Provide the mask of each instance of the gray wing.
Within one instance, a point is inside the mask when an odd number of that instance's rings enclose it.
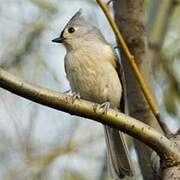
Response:
[[[109,165],[109,169],[111,173],[112,177],[117,178],[122,178],[128,176],[133,176],[133,172],[132,163],[129,154],[127,146],[124,135],[123,133],[119,131],[108,126],[105,126],[105,137],[108,150],[107,155],[108,155]],[[123,70],[121,65],[120,60],[118,56],[115,51],[116,50],[113,50],[116,58],[115,60],[116,62],[116,66],[115,66],[120,80],[122,85],[123,91],[120,103],[120,110],[121,112],[125,112],[125,88],[125,79]]]

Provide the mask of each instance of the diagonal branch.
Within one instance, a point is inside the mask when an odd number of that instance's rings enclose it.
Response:
[[[120,45],[127,57],[127,59],[129,62],[132,68],[133,72],[135,76],[138,81],[144,95],[151,109],[157,120],[165,135],[168,137],[172,134],[164,122],[164,121],[161,116],[159,110],[155,101],[149,89],[147,84],[144,79],[136,63],[137,62],[138,62],[132,54],[129,49],[120,31],[117,26],[117,25],[112,17],[109,12],[109,10],[106,4],[101,1],[103,0],[96,0],[99,5],[103,11],[109,22]]]
[[[176,148],[176,145],[151,127],[137,120],[122,113],[116,111],[112,109],[109,109],[106,115],[103,114],[101,109],[99,105],[84,100],[80,100],[72,101],[72,97],[47,89],[27,83],[23,81],[12,75],[0,68],[0,87],[1,87],[15,94],[40,104],[59,110],[72,114],[92,119],[98,122],[108,125],[112,127],[120,130],[138,139],[146,144],[150,147],[157,152],[161,159],[161,160],[165,166],[172,166],[176,165],[180,163],[180,156],[179,152]]]

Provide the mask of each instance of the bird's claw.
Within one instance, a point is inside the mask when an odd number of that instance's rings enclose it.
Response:
[[[78,93],[73,92],[72,95],[72,103],[76,102],[74,101],[76,100],[80,100],[80,94]]]
[[[104,102],[106,103],[102,103],[100,106],[100,109],[102,109],[103,114],[107,114],[108,111],[110,107],[110,103],[108,102]]]

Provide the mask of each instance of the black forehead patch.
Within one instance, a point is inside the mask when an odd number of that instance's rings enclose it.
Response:
[[[73,26],[75,21],[77,25],[78,23],[77,22],[80,18],[82,14],[82,9],[79,9],[69,21],[64,28],[60,35],[60,37],[63,37],[66,27],[67,29],[69,26]]]
[[[60,35],[60,37],[64,37],[63,36],[65,30],[63,30]]]
[[[69,21],[66,25],[64,29],[65,29],[72,26],[72,27],[84,24],[86,24],[86,22],[82,15],[82,9],[79,10],[79,11],[74,14],[74,15]]]

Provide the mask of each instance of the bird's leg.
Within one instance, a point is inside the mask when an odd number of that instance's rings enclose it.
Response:
[[[72,95],[72,103],[76,102],[74,101],[76,100],[80,100],[80,94],[75,92],[73,92]]]
[[[105,102],[100,105],[101,110],[102,108],[103,114],[107,114],[108,111],[110,107],[110,103],[109,102]]]

